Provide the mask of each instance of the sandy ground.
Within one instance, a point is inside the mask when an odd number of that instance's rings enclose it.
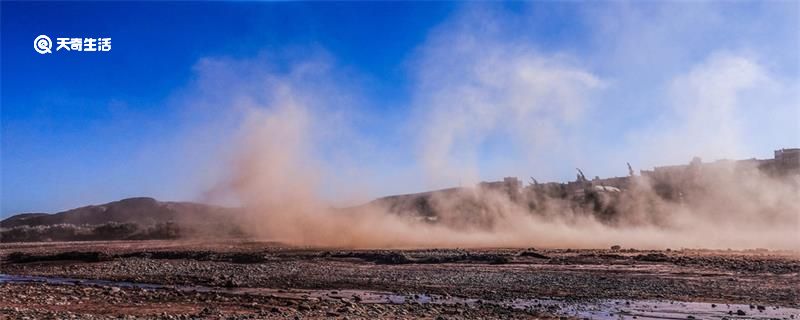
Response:
[[[0,292],[0,318],[98,318],[123,316],[153,318],[439,318],[640,318],[763,318],[792,319],[800,317],[800,256],[793,252],[681,250],[661,251],[618,250],[494,249],[358,250],[291,247],[269,242],[218,241],[214,242],[126,241],[19,244],[1,243]]]

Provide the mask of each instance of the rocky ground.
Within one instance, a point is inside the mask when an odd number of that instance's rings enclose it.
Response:
[[[0,280],[0,318],[78,318],[126,316],[176,318],[493,318],[540,318],[570,316],[571,305],[597,299],[618,299],[616,303],[647,300],[700,302],[711,305],[741,304],[748,307],[728,311],[734,318],[738,311],[749,314],[775,309],[800,307],[800,256],[790,252],[678,250],[664,251],[616,250],[454,249],[404,250],[353,250],[286,247],[275,243],[228,241],[216,242],[125,241],[22,244],[0,244],[1,274],[85,279],[43,282]]]
[[[288,298],[265,295],[250,295],[207,292],[187,292],[175,289],[161,289],[123,288],[112,286],[92,286],[25,284],[1,284],[0,293],[4,298],[0,305],[0,318],[15,319],[116,319],[121,318],[194,319],[198,318],[223,319],[308,318],[345,318],[354,319],[371,318],[426,318],[430,319],[502,317],[507,318],[541,318],[540,313],[487,304],[474,306],[431,304],[399,304],[359,303],[348,297],[334,299],[300,296]]]

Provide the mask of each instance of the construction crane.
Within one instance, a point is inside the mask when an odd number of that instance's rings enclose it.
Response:
[[[578,181],[583,182],[584,182],[588,181],[585,176],[581,169],[577,168],[576,169],[578,172]]]
[[[634,176],[634,172],[629,162],[626,163],[628,168],[630,178]]]

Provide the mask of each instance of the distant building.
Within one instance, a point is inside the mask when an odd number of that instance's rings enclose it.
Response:
[[[649,179],[653,186],[660,195],[669,198],[682,198],[685,191],[697,182],[706,171],[729,167],[735,170],[757,169],[766,174],[777,177],[800,174],[800,148],[785,149],[775,150],[773,159],[719,160],[713,162],[705,163],[698,157],[693,158],[689,164],[683,165],[657,166],[650,170],[641,170],[640,175]],[[596,177],[591,180],[587,180],[580,171],[575,180],[564,183],[538,183],[528,186],[529,190],[542,193],[553,194],[559,189],[555,184],[559,185],[564,195],[575,197],[583,196],[589,190],[611,191],[618,190],[624,190],[629,188],[634,175],[623,177],[600,178]],[[499,186],[505,182],[493,182]],[[629,164],[629,172],[634,172]]]
[[[800,173],[800,148],[792,148],[788,149],[774,150],[774,159],[759,160],[759,167],[761,170],[774,175],[784,175],[794,173]]]
[[[479,188],[494,190],[502,192],[508,194],[512,199],[516,199],[520,194],[522,187],[522,182],[518,178],[514,177],[505,177],[502,181],[484,182],[479,183]]]
[[[705,169],[722,165],[731,165],[737,168],[757,168],[767,174],[775,176],[781,176],[794,173],[795,174],[800,173],[800,148],[774,150],[774,159],[754,159],[756,158],[741,160],[719,160],[708,163],[703,163],[699,158],[695,157],[689,165],[679,165],[655,167],[652,171],[642,170],[641,172],[642,176],[646,176],[656,181],[673,184],[678,184],[694,178],[700,172]]]

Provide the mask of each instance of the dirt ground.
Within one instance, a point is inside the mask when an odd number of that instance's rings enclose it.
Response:
[[[267,242],[218,241],[208,242],[147,241],[122,241],[114,242],[26,243],[1,243],[0,318],[102,318],[133,317],[179,319],[202,318],[442,318],[666,318],[652,313],[676,309],[681,319],[721,318],[796,318],[800,300],[800,257],[797,252],[681,250],[649,251],[634,250],[503,249],[354,250],[330,248],[298,248]]]

